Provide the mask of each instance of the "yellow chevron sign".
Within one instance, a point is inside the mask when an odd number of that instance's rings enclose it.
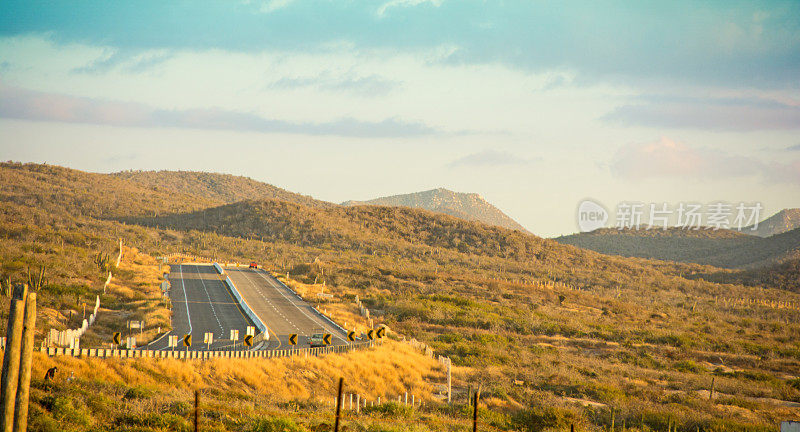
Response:
[[[329,345],[331,344],[331,340],[332,336],[331,334],[325,334],[323,337],[323,343],[324,341],[325,345]]]
[[[297,343],[298,335],[296,334],[290,334],[289,339],[289,344],[292,345],[296,345]]]
[[[186,334],[183,338],[183,346],[188,347],[190,347],[192,344],[192,337],[190,334]]]
[[[115,332],[113,335],[113,343],[116,345],[120,345],[121,341],[121,333],[119,332]]]
[[[253,345],[253,336],[251,335],[246,335],[244,339],[244,345],[250,347]]]
[[[355,331],[351,331],[353,330],[349,331],[348,332],[347,337],[349,341],[354,342],[355,340]]]

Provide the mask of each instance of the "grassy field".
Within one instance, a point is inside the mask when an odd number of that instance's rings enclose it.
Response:
[[[404,430],[416,427],[434,430],[464,430],[460,409],[470,388],[481,387],[486,405],[483,422],[503,430],[566,430],[574,423],[582,430],[606,430],[612,422],[632,430],[774,431],[780,420],[800,417],[800,294],[779,288],[797,268],[770,270],[769,277],[742,277],[745,273],[708,266],[604,255],[540,238],[416,210],[363,207],[352,209],[311,208],[289,203],[253,202],[194,212],[207,201],[121,183],[119,178],[92,190],[92,182],[103,182],[104,177],[50,167],[29,169],[0,167],[4,208],[0,230],[2,272],[15,280],[23,279],[27,268],[46,264],[48,282],[39,297],[41,307],[53,313],[40,315],[39,329],[65,325],[69,312],[79,313],[79,303],[101,291],[103,276],[91,260],[98,251],[115,255],[117,237],[141,253],[128,253],[104,306],[114,320],[98,325],[95,344],[104,344],[113,328],[123,328],[128,317],[146,318],[150,330],[165,317],[153,292],[158,283],[153,256],[176,252],[242,262],[256,261],[280,274],[290,273],[289,284],[314,299],[323,282],[334,298],[319,303],[338,320],[359,323],[353,299],[357,294],[378,324],[388,324],[393,334],[419,339],[453,360],[456,407],[446,408],[432,404],[409,419],[401,415],[372,430]],[[160,430],[156,426],[137,425],[132,417],[119,427],[108,423],[115,418],[83,397],[82,402],[69,402],[95,418],[84,429],[106,424],[125,430]],[[303,404],[288,410],[277,402],[269,413],[290,417],[304,428],[316,428],[317,411],[328,413],[330,409]],[[256,420],[250,411],[226,411],[217,429],[249,430]],[[145,203],[152,208],[136,208],[139,226],[118,220],[125,207]],[[60,417],[58,405],[39,403],[43,419]],[[49,183],[52,175],[66,201],[38,188]],[[296,392],[305,398],[315,388],[300,380]],[[362,366],[348,373],[368,376],[375,367]],[[134,386],[135,378],[118,377],[115,385]],[[107,195],[117,189],[142,196]],[[441,383],[441,371],[429,383]],[[99,381],[101,391],[112,389]],[[712,380],[716,390],[709,398]]]
[[[383,345],[370,350],[321,357],[266,359],[219,359],[208,361],[185,361],[165,359],[108,359],[60,357],[50,358],[37,353],[34,363],[30,431],[133,430],[188,430],[192,416],[193,390],[200,389],[202,396],[202,430],[270,431],[275,430],[326,430],[332,422],[338,377],[345,378],[345,394],[358,394],[370,404],[365,413],[357,414],[349,410],[349,397],[344,407],[347,430],[392,430],[403,424],[400,430],[426,430],[424,416],[431,416],[444,424],[466,424],[467,416],[442,414],[440,403],[434,399],[434,384],[443,380],[442,370],[436,361],[425,356],[405,343],[386,341]],[[406,393],[413,394],[422,407],[413,408],[397,404],[397,397]],[[58,366],[58,377],[52,385],[40,379],[48,367]],[[381,406],[374,406],[381,396]]]

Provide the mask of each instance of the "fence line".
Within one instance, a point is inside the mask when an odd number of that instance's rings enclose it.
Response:
[[[205,351],[187,351],[182,349],[170,350],[139,350],[117,349],[53,348],[42,348],[41,352],[51,356],[93,357],[104,358],[164,358],[205,360],[219,358],[269,358],[318,356],[336,353],[344,353],[373,347],[375,342],[352,343],[347,345],[339,345],[310,348],[301,348],[289,350],[260,350],[238,351],[223,350]]]
[[[61,331],[51,329],[45,345],[56,344],[63,346],[67,346],[72,349],[79,349],[80,345],[80,339],[85,333],[90,325],[95,322],[98,312],[100,304],[99,294],[97,295],[95,305],[92,312],[88,318],[83,319],[81,327],[74,329],[68,329]],[[119,240],[119,251],[115,268],[119,267],[123,254],[122,248],[123,244],[121,237]],[[103,291],[104,295],[112,279],[112,273],[110,270],[106,279],[103,285]]]

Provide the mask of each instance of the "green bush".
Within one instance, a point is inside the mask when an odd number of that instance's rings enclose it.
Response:
[[[688,360],[678,362],[674,365],[674,369],[680,372],[695,373],[700,372],[700,368],[694,361]]]
[[[410,417],[413,411],[411,407],[392,402],[388,403],[383,403],[378,405],[366,407],[362,410],[366,414],[376,414],[388,417]]]
[[[183,416],[190,412],[191,406],[187,403],[183,401],[175,401],[171,403],[166,407],[166,412],[170,414],[178,415]]]
[[[521,410],[511,415],[510,423],[514,428],[525,431],[539,431],[546,428],[568,428],[570,423],[574,421],[573,413],[567,410],[555,407],[535,407]]]
[[[188,430],[188,425],[183,418],[172,414],[165,414],[151,413],[146,415],[140,416],[132,414],[125,414],[116,418],[115,422],[118,426],[139,427],[143,427],[155,429],[182,430]]]
[[[92,418],[85,408],[82,402],[73,399],[68,397],[59,396],[57,397],[51,397],[43,399],[43,405],[50,410],[53,418],[60,422],[75,426],[88,427],[92,422]]]
[[[131,388],[127,390],[123,398],[127,400],[132,400],[148,398],[152,396],[153,391],[140,386],[136,386]]]
[[[260,418],[255,420],[248,430],[250,432],[303,432],[308,430],[302,426],[299,425],[293,420],[289,418],[279,417],[272,418]]]

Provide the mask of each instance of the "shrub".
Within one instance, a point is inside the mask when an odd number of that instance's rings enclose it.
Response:
[[[145,427],[155,429],[184,430],[188,428],[188,426],[183,418],[172,414],[165,414],[152,413],[141,416],[131,414],[127,414],[117,417],[115,421],[117,425],[122,426]]]
[[[680,372],[695,373],[700,372],[700,368],[694,361],[688,360],[678,362],[674,365],[674,369]]]
[[[302,432],[307,431],[307,429],[296,423],[292,419],[281,417],[276,417],[274,418],[260,418],[255,420],[248,430],[250,432]]]
[[[131,388],[127,390],[123,398],[127,400],[131,400],[142,399],[151,397],[153,392],[150,390],[140,386],[136,386]]]
[[[392,402],[391,402],[378,405],[366,407],[362,410],[365,414],[376,414],[388,417],[409,417],[412,413],[411,407]]]
[[[567,410],[555,407],[533,407],[535,408],[523,409],[511,415],[510,423],[514,428],[526,431],[539,431],[546,428],[567,428],[573,420],[573,414]]]

